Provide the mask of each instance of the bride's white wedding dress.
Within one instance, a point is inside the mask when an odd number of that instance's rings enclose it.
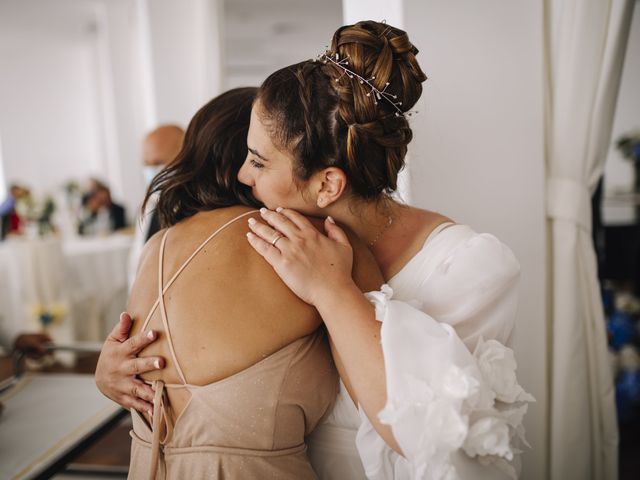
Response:
[[[516,379],[513,352],[509,349],[516,315],[519,264],[509,249],[492,235],[476,233],[466,225],[443,224],[431,234],[420,251],[379,291],[366,294],[376,309],[376,318],[382,322],[381,336],[387,381],[387,405],[379,415],[382,421],[391,425],[395,437],[404,454],[404,458],[392,451],[376,433],[363,411],[356,408],[342,385],[332,412],[308,439],[310,459],[320,479],[344,480],[368,478],[372,480],[437,479],[510,479],[518,476],[518,454],[524,441],[523,416],[532,397],[521,388]]]

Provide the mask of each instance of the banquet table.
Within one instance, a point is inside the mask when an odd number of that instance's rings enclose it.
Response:
[[[56,342],[79,341],[103,341],[126,305],[127,295],[127,261],[133,237],[123,234],[114,234],[106,237],[99,237],[62,239],[54,236],[32,239],[17,237],[0,243],[0,340],[13,338],[18,332],[41,330],[43,322],[47,323],[46,329]]]

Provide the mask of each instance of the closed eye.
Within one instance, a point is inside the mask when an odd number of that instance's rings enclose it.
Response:
[[[260,163],[253,159],[250,159],[250,165],[255,168],[260,169],[264,168],[265,167],[264,164]]]

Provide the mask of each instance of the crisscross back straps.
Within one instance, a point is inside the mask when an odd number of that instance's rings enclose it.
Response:
[[[158,296],[146,318],[142,328],[145,331],[152,316],[158,306],[160,306],[162,320],[166,333],[167,340],[172,358],[179,376],[184,385],[188,383],[178,361],[173,344],[169,327],[164,300],[164,295],[170,287],[195,256],[205,247],[207,243],[231,224],[240,219],[256,212],[256,210],[252,210],[236,217],[227,222],[216,230],[199,245],[163,287],[163,275],[164,253],[165,246],[168,234],[171,229],[167,229],[164,234],[161,243],[159,255],[158,274]]]

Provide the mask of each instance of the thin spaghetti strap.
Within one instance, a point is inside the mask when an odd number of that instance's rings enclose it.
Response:
[[[181,368],[176,355],[171,335],[166,312],[166,308],[164,300],[163,275],[164,252],[166,243],[167,235],[169,230],[166,231],[162,239],[159,255],[158,276],[158,297],[160,308],[162,321],[166,332],[167,341],[174,364],[182,382],[186,385],[187,381]]]
[[[158,306],[160,297],[157,298],[149,312],[143,324],[141,331],[145,331],[147,328],[151,318],[157,307]],[[161,245],[164,246],[169,230],[168,228],[164,233],[161,241]],[[160,266],[162,269],[162,259],[160,262]],[[160,279],[160,285],[162,285],[162,281]],[[167,290],[163,290],[163,292],[165,291]]]
[[[426,239],[424,243],[424,245],[426,245],[436,236],[441,232],[447,228],[456,225],[456,223],[451,221],[445,221],[445,222],[438,224],[429,234]]]
[[[233,218],[214,231],[210,236],[206,238],[186,260],[174,274],[167,283],[163,287],[163,264],[164,252],[167,236],[170,229],[166,229],[161,242],[158,271],[159,272],[158,291],[158,296],[151,308],[143,325],[142,330],[146,329],[154,312],[160,305],[162,320],[167,333],[167,339],[171,354],[178,373],[184,384],[188,383],[183,373],[174,350],[173,343],[170,334],[166,310],[164,303],[164,295],[180,274],[197,254],[205,247],[207,243],[223,230],[236,221],[244,217],[257,212],[257,210],[251,210]]]
[[[254,213],[258,210],[252,210],[236,217],[227,222],[215,231],[197,247],[197,249],[193,252],[176,272],[172,277],[167,284],[167,288],[176,280],[179,275],[186,267],[197,254],[205,247],[207,243],[223,230],[236,221],[241,218]]]
[[[201,244],[174,274],[164,287],[162,292],[165,293],[188,264],[211,239],[224,229],[239,219],[257,212],[257,210],[251,210],[232,219],[219,228],[214,232],[205,240]],[[142,329],[144,331],[148,325],[149,321],[159,304],[159,298],[157,298],[150,310]],[[165,232],[165,237],[169,231]]]

